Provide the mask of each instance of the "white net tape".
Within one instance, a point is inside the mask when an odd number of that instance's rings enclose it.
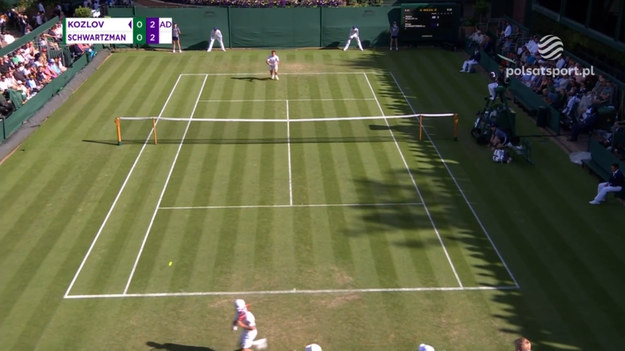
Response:
[[[439,114],[417,114],[403,115],[381,116],[341,117],[318,117],[314,118],[282,119],[252,118],[187,118],[165,117],[119,117],[120,120],[152,120],[161,121],[192,122],[257,122],[280,123],[291,123],[314,122],[348,121],[396,119],[403,119],[425,117],[453,117],[455,113],[443,113]]]

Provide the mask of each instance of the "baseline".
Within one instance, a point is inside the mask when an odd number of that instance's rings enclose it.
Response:
[[[211,296],[232,296],[255,295],[276,295],[299,294],[305,295],[322,294],[342,294],[365,293],[404,293],[427,292],[437,291],[444,292],[450,291],[454,292],[461,291],[490,291],[513,290],[519,290],[518,286],[478,286],[476,287],[427,287],[405,288],[373,288],[351,289],[321,289],[315,290],[309,289],[299,290],[295,288],[288,290],[245,291],[204,292],[187,292],[165,293],[146,293],[140,294],[136,293],[126,294],[103,294],[73,295],[65,296],[66,299],[87,299],[110,298],[129,298],[172,297]]]

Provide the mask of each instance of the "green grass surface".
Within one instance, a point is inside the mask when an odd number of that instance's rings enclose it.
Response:
[[[487,93],[486,80],[481,74],[458,74],[463,55],[427,48],[394,52],[322,50],[281,50],[281,81],[266,80],[265,51],[249,50],[210,53],[125,52],[113,54],[77,92],[0,167],[0,341],[6,350],[234,350],[237,336],[230,329],[234,298],[246,298],[256,315],[261,337],[268,337],[270,350],[299,350],[314,340],[326,350],[413,350],[424,341],[441,350],[512,350],[512,341],[522,334],[532,339],[536,350],[620,350],[625,341],[625,302],[620,298],[625,282],[622,277],[625,219],[622,206],[612,197],[603,206],[589,206],[597,181],[568,160],[568,156],[548,137],[532,137],[535,167],[519,159],[508,165],[493,164],[489,150],[475,143],[469,132]],[[178,118],[289,119],[400,115],[415,113],[455,112],[460,116],[460,138],[454,142],[452,118],[425,119],[426,133],[420,142],[416,120],[385,120],[272,123],[158,121],[158,145],[152,145],[149,121],[122,121],[123,146],[117,146],[114,117],[157,116]],[[523,135],[542,135],[530,119],[518,110],[516,131]]]

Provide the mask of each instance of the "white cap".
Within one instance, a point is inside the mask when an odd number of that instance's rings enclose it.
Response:
[[[242,299],[236,299],[234,302],[235,309],[238,311],[242,311],[246,309],[246,304],[244,300]]]
[[[306,346],[305,351],[322,351],[322,348],[317,344],[311,344]]]
[[[431,346],[426,344],[420,344],[419,347],[418,351],[435,351],[434,347]]]

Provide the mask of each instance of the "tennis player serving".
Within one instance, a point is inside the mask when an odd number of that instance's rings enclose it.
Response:
[[[271,55],[267,58],[266,62],[269,67],[269,71],[270,73],[271,79],[279,80],[278,73],[279,58],[275,50],[271,50]]]

